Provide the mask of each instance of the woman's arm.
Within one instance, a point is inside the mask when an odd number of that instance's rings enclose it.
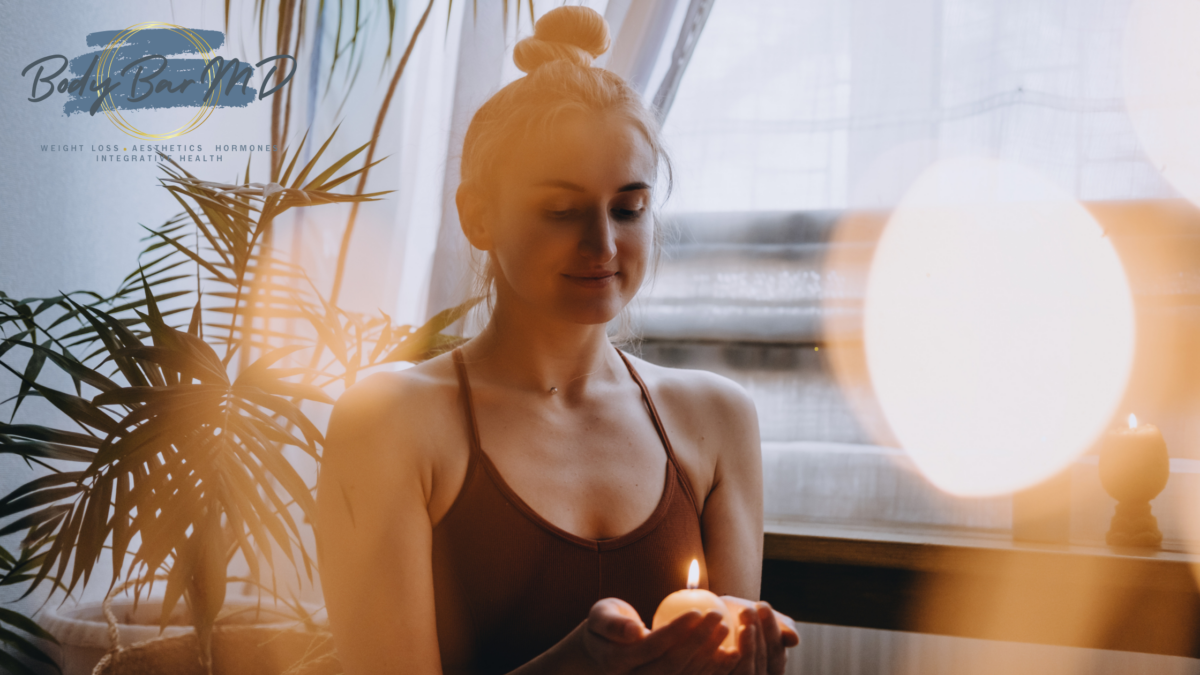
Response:
[[[763,545],[763,480],[757,412],[752,400],[739,385],[723,377],[700,371],[685,371],[688,377],[671,387],[677,429],[684,430],[697,444],[695,463],[705,475],[696,479],[702,481],[712,475],[705,495],[703,482],[695,487],[702,512],[702,525],[710,590],[717,594],[757,599],[760,592]]]
[[[763,545],[763,477],[757,413],[752,400],[739,386],[722,378],[712,378],[711,399],[705,407],[713,406],[706,443],[711,439],[715,446],[716,460],[711,490],[704,499],[702,523],[710,588],[714,593],[758,600],[760,594]]]
[[[741,387],[724,378],[705,375],[708,385],[694,390],[704,392],[694,409],[708,424],[692,427],[700,430],[706,452],[715,458],[711,487],[704,501],[702,521],[710,590],[723,596],[728,606],[742,608],[741,624],[754,633],[743,637],[741,650],[751,656],[739,665],[739,672],[782,674],[786,661],[785,648],[798,644],[798,635],[790,618],[773,611],[767,603],[759,602],[763,553],[763,477],[757,412],[751,399]]]
[[[318,487],[318,520],[316,530],[321,578],[337,651],[346,675],[436,674],[441,672],[436,629],[432,566],[432,527],[428,516],[423,457],[409,423],[407,387],[402,375],[389,373],[373,376],[348,390],[337,403],[330,421]]]

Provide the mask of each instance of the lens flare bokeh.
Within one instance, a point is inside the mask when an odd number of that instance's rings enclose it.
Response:
[[[1125,390],[1133,359],[1135,330],[1132,295],[1121,262],[1097,220],[1074,199],[1034,172],[1009,162],[965,158],[940,161],[920,175],[892,214],[878,243],[867,281],[864,314],[864,340],[868,373],[891,431],[925,476],[940,489],[962,496],[995,496],[1025,488],[1056,474],[1084,452],[1109,421]]]

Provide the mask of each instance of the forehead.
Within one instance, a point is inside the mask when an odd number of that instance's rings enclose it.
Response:
[[[653,186],[656,170],[656,156],[646,137],[635,123],[626,116],[615,112],[595,113],[570,112],[554,120],[540,133],[531,134],[514,152],[505,179],[519,185],[529,186],[551,181],[566,181],[596,192],[614,191],[622,186],[638,182]]]

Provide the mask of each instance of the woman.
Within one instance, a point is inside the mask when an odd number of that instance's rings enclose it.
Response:
[[[791,620],[748,598],[758,598],[762,548],[762,482],[756,412],[739,386],[709,373],[662,368],[620,353],[610,342],[605,326],[622,312],[644,280],[659,234],[650,201],[663,154],[654,118],[621,78],[589,64],[610,42],[603,18],[587,8],[569,6],[550,11],[537,22],[535,36],[519,42],[513,59],[527,75],[504,88],[478,110],[465,137],[457,202],[462,228],[472,246],[488,254],[487,284],[494,287],[494,308],[484,331],[459,349],[399,373],[375,374],[346,392],[331,417],[318,495],[322,579],[338,653],[348,675],[455,672],[572,673],[783,673],[787,647],[798,642]],[[683,586],[690,560],[701,563],[701,581],[737,609],[736,650],[719,648],[728,631],[716,613],[689,612],[655,631],[647,629],[660,599]]]

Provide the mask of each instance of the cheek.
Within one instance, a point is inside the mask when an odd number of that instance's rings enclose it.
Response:
[[[620,252],[622,269],[627,279],[625,286],[626,291],[630,293],[635,292],[640,286],[649,272],[654,252],[653,233],[648,228],[632,232],[627,236],[618,241],[618,248]]]
[[[541,276],[560,267],[564,255],[568,255],[571,249],[571,242],[553,232],[528,223],[510,222],[496,236],[491,254],[494,261],[499,265],[509,283],[520,285],[521,280]]]

